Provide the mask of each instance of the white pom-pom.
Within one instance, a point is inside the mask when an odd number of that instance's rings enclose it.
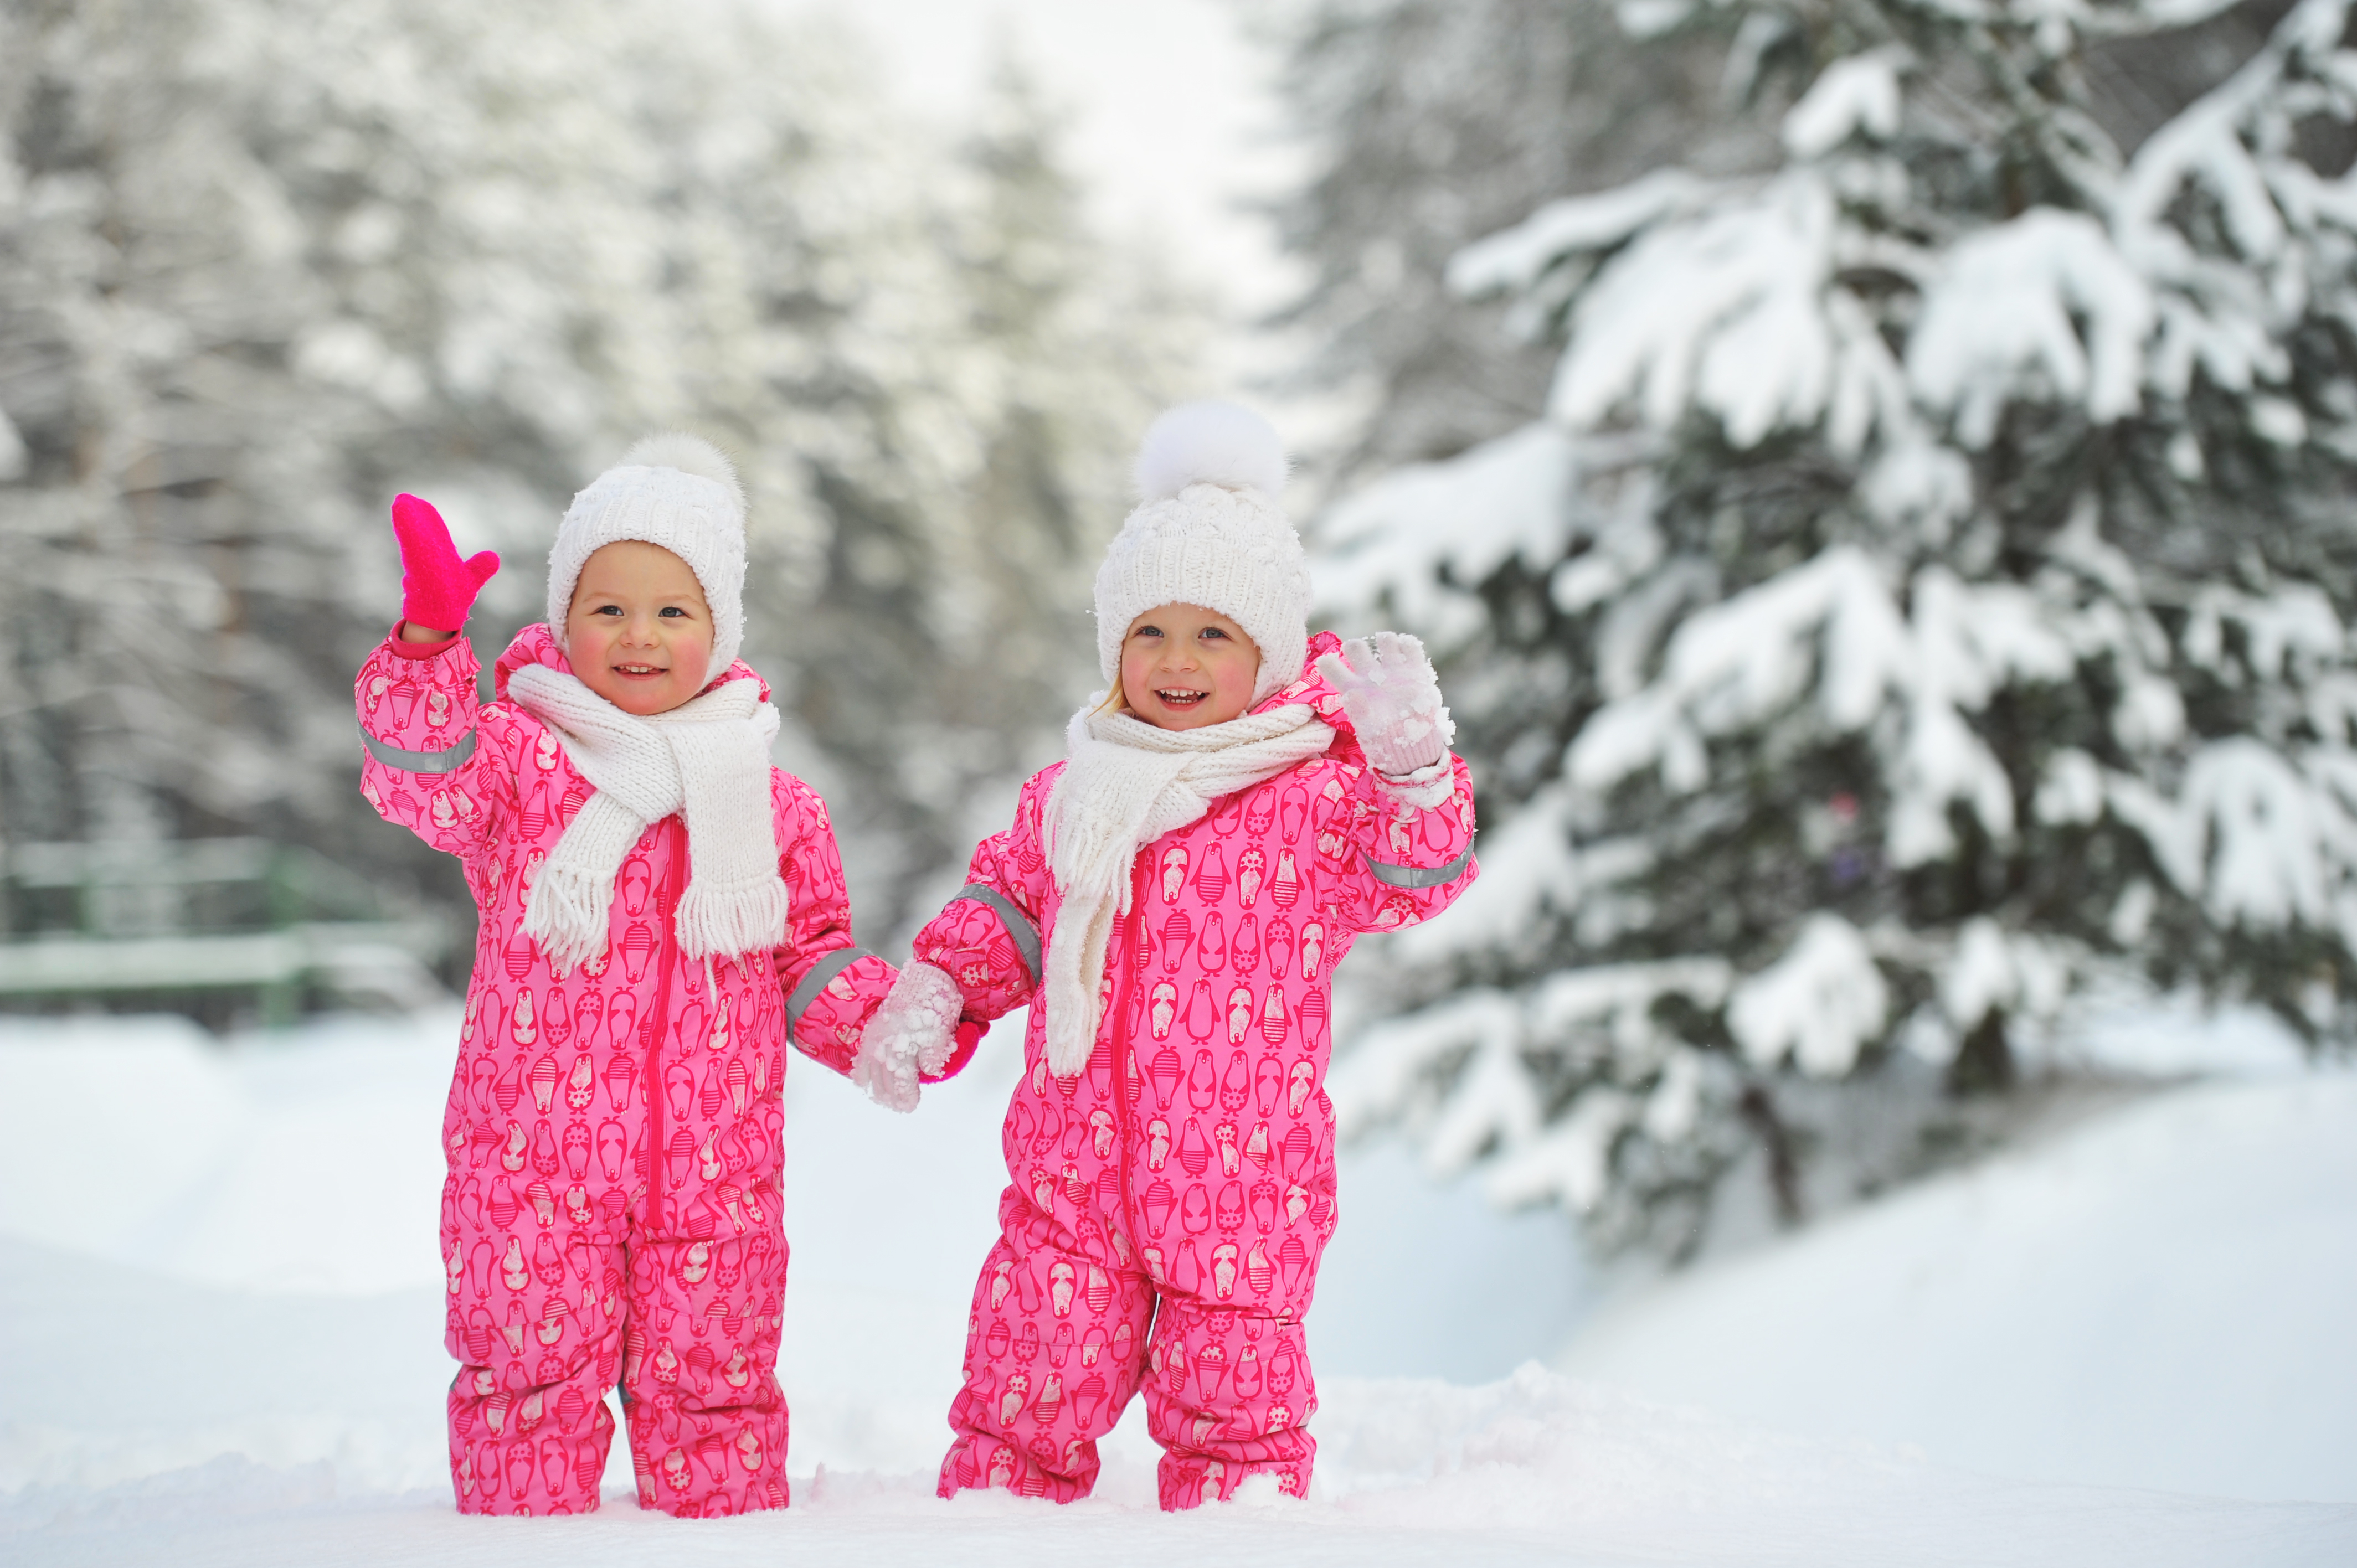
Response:
[[[620,467],[666,467],[716,481],[730,492],[740,518],[747,507],[743,489],[731,460],[710,442],[687,433],[671,432],[649,436],[635,443],[622,456]]]
[[[1288,465],[1281,439],[1265,419],[1232,403],[1207,401],[1180,405],[1165,412],[1149,426],[1135,460],[1135,478],[1142,499],[1149,502],[1176,496],[1189,485],[1207,482],[1230,488],[1256,489],[1274,501],[1283,488]]]

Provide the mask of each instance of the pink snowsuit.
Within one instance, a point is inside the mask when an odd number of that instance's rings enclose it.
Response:
[[[788,1257],[780,1210],[782,1044],[847,1072],[866,1018],[895,978],[890,965],[854,947],[837,848],[823,804],[800,779],[772,768],[773,832],[791,906],[787,940],[774,950],[705,962],[680,952],[671,918],[690,875],[685,828],[676,814],[651,826],[626,857],[616,884],[607,955],[560,979],[522,930],[525,891],[592,790],[553,733],[505,696],[509,673],[528,661],[568,669],[545,625],[525,628],[496,664],[497,701],[478,710],[476,659],[464,639],[426,646],[388,638],[361,668],[355,693],[367,752],[361,788],[381,814],[462,859],[481,918],[460,1049],[442,1129],[448,1164],[440,1227],[447,1275],[447,1348],[463,1365],[448,1393],[451,1467],[460,1512],[546,1514],[594,1509],[614,1424],[602,1396],[620,1378],[641,1504],[686,1517],[786,1506],[787,1410],[774,1374]],[[740,660],[722,679],[760,679]]]
[[[1301,1327],[1336,1215],[1332,1111],[1321,1084],[1328,1065],[1330,976],[1358,932],[1410,927],[1446,908],[1473,879],[1474,800],[1464,763],[1452,757],[1453,795],[1434,810],[1407,805],[1369,769],[1335,693],[1313,667],[1339,640],[1319,633],[1302,680],[1262,706],[1308,701],[1340,732],[1329,752],[1232,797],[1135,856],[1130,905],[1108,944],[1103,1021],[1086,1072],[1066,1080],[1048,1070],[1043,1005],[1030,1010],[1024,1075],[1010,1105],[1002,1138],[1011,1183],[1000,1197],[1001,1231],[978,1280],[940,1494],[990,1485],[1066,1502],[1089,1494],[1100,1467],[1095,1444],[1144,1385],[1166,1509],[1229,1496],[1248,1474],[1272,1470],[1286,1493],[1306,1496],[1316,1444],[1303,1428],[1317,1406]],[[966,890],[918,935],[913,954],[955,978],[968,1020],[995,1018],[1032,997],[1060,902],[1043,845],[1042,820],[1060,763],[1025,784],[1013,826],[976,848]]]

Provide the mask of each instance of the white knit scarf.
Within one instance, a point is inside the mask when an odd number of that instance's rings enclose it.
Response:
[[[1067,729],[1068,760],[1048,805],[1048,852],[1061,901],[1047,946],[1045,992],[1048,1061],[1054,1074],[1069,1078],[1086,1069],[1100,1020],[1100,982],[1113,924],[1130,908],[1131,870],[1135,853],[1165,834],[1200,819],[1218,798],[1249,787],[1326,751],[1336,733],[1306,704],[1291,704],[1195,730],[1165,730],[1124,713],[1081,712]]]
[[[785,937],[789,894],[780,874],[771,809],[770,749],[780,718],[752,680],[731,680],[669,712],[644,717],[626,714],[569,673],[529,663],[509,676],[508,693],[555,734],[577,770],[596,788],[538,875],[529,896],[523,929],[562,974],[607,950],[611,897],[624,857],[650,824],[676,812],[685,817],[692,878],[674,915],[674,929],[683,953],[702,959],[776,947]]]

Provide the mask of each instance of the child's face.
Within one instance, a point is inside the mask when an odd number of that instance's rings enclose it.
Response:
[[[1129,627],[1123,646],[1120,669],[1123,693],[1131,713],[1160,728],[1184,730],[1221,724],[1242,715],[1249,706],[1260,663],[1258,646],[1231,618],[1201,607],[1169,603],[1140,615]]]
[[[668,711],[692,699],[704,686],[714,643],[714,625],[699,581],[683,560],[662,547],[641,542],[621,541],[601,546],[585,563],[563,630],[566,655],[577,677],[594,692],[627,713],[642,717]]]

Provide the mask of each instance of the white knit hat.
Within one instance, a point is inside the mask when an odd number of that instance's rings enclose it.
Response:
[[[1134,473],[1142,499],[1113,542],[1095,580],[1095,608],[1102,671],[1109,685],[1118,684],[1121,647],[1135,618],[1163,604],[1184,603],[1213,610],[1232,619],[1259,648],[1262,659],[1252,701],[1255,704],[1299,677],[1307,652],[1310,583],[1301,542],[1277,502],[1288,467],[1280,438],[1264,418],[1232,403],[1200,402],[1171,408],[1153,422],[1141,446]]]
[[[575,588],[590,554],[611,542],[638,541],[665,548],[685,562],[698,579],[714,620],[714,645],[705,681],[723,673],[737,655],[743,634],[742,588],[747,566],[744,494],[728,457],[709,443],[693,435],[668,433],[641,440],[576,497],[559,525],[550,556],[547,607],[549,627],[561,642]]]

